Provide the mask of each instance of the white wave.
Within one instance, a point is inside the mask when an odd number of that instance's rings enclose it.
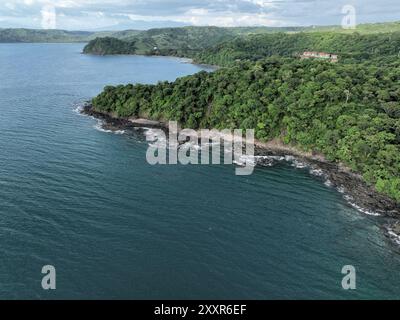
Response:
[[[160,133],[159,129],[156,129],[144,127],[145,128],[140,128],[140,130],[144,130],[143,134],[145,135],[146,139],[150,147],[160,149],[165,149],[169,148],[167,140],[165,134],[160,134]]]
[[[293,166],[298,169],[303,169],[308,167],[308,165],[298,160],[294,159],[293,158],[292,165]]]
[[[327,187],[331,187],[332,185],[332,183],[328,178],[324,183]]]
[[[274,166],[276,160],[277,162],[278,158],[279,157],[271,156],[255,156],[254,159],[257,165],[258,165],[266,167],[270,167]]]
[[[256,159],[266,160],[283,161],[285,160],[285,157],[281,156],[272,156],[266,155],[268,156],[256,156]]]
[[[234,164],[241,166],[256,166],[257,162],[255,157],[254,156],[242,155],[233,161]]]
[[[345,189],[344,186],[339,186],[338,188],[337,186],[337,191],[340,193],[344,194],[345,193]]]
[[[285,157],[285,161],[290,162],[294,161],[295,160],[294,156],[292,156],[286,155]]]
[[[107,133],[111,133],[119,135],[121,135],[125,134],[125,131],[123,130],[114,130],[104,129],[104,124],[105,124],[103,120],[98,119],[93,116],[89,116],[89,117],[97,121],[97,122],[94,126],[95,129],[101,132]],[[73,111],[78,114],[82,116],[88,116],[88,115],[83,114],[82,112],[84,108],[84,105],[77,105],[74,109]]]
[[[123,130],[114,130],[104,129],[104,122],[100,120],[97,120],[97,122],[95,126],[93,127],[97,130],[101,132],[107,133],[111,133],[119,135],[121,135],[125,134],[125,131]]]
[[[325,176],[325,174],[323,170],[321,169],[311,168],[310,170],[310,174],[312,174],[312,175],[320,177]]]
[[[388,229],[387,227],[387,231],[389,236],[392,241],[399,245],[400,245],[400,235],[399,235],[393,231],[393,229],[389,227]]]
[[[146,136],[146,140],[150,142],[156,141],[159,140],[159,136],[155,130],[150,128],[143,128],[144,130],[144,135]]]
[[[352,196],[345,194],[343,197],[345,200],[351,202],[349,201],[354,201],[354,198]]]
[[[84,116],[86,116],[81,112],[84,110],[84,106],[82,105],[78,105],[73,109],[73,113],[74,112],[79,115]]]
[[[275,160],[280,161],[284,161],[285,159],[285,157],[281,156],[272,156],[273,160],[275,157]]]
[[[348,195],[344,195],[344,198],[348,203],[350,205],[357,210],[362,213],[367,215],[374,216],[380,216],[382,215],[376,212],[371,211],[361,207],[354,202],[354,198],[352,196]]]
[[[164,145],[166,144],[166,139],[165,134],[160,134],[160,133],[159,129],[146,128],[142,128],[144,129],[144,134],[146,138],[146,141],[150,142],[154,142],[161,143]]]
[[[336,188],[339,193],[343,194],[343,198],[348,202],[348,204],[360,212],[367,215],[374,216],[381,216],[381,214],[367,209],[363,208],[355,203],[355,201],[353,197],[347,194],[344,186],[340,186]],[[311,168],[310,171],[311,174],[316,176],[323,177],[327,177],[323,170],[315,168]],[[303,168],[307,167],[307,165],[295,159],[293,161],[293,165],[297,168]],[[333,185],[332,181],[328,179],[323,183],[328,187],[332,187]]]
[[[249,161],[248,162],[240,160],[233,160],[233,162],[232,163],[238,166],[244,167],[247,166],[253,166],[253,167],[257,165],[253,162]]]

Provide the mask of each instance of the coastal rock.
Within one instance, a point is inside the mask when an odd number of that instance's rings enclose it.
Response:
[[[386,236],[394,243],[398,245],[400,245],[400,222],[398,221],[396,221],[386,226]]]
[[[255,146],[255,158],[257,165],[264,166],[271,166],[278,161],[288,161],[293,163],[298,168],[308,168],[315,176],[322,177],[328,182],[327,184],[344,194],[345,199],[355,208],[367,214],[378,215],[395,218],[400,218],[400,204],[389,198],[377,192],[373,187],[366,184],[360,175],[339,164],[328,161],[320,155],[310,155],[302,153],[291,147],[284,147],[273,144],[266,146],[262,144]],[[82,113],[104,120],[104,125],[105,129],[116,130],[122,130],[132,128],[143,127],[160,128],[165,129],[168,127],[162,122],[144,119],[128,118],[116,118],[111,114],[98,112],[93,109],[89,102],[83,108]]]
[[[400,222],[396,222],[393,226],[392,224],[392,228],[393,232],[397,234],[398,235],[400,235]]]
[[[159,121],[157,121],[146,119],[138,118],[129,118],[128,121],[132,123],[135,127],[146,127],[155,128],[166,127],[164,126],[166,125]]]
[[[101,112],[95,111],[90,103],[86,103],[82,109],[82,113],[99,119],[104,120],[104,129],[116,129],[139,128],[165,128],[166,126],[165,124],[159,121],[137,118],[131,118],[133,117],[127,118],[117,117],[110,113]]]
[[[372,187],[366,184],[360,175],[354,173],[340,165],[320,158],[316,159],[300,155],[277,149],[270,148],[256,147],[255,151],[257,156],[272,156],[276,157],[283,156],[286,160],[295,161],[302,164],[302,167],[310,168],[312,172],[317,172],[316,176],[322,176],[328,181],[330,186],[336,188],[339,192],[343,193],[346,200],[355,208],[367,214],[374,215],[381,215],[396,218],[400,218],[400,204],[389,198],[379,193]]]

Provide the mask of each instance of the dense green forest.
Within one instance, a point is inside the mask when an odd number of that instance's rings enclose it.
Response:
[[[339,54],[341,62],[353,62],[376,59],[381,60],[391,56],[397,56],[400,52],[400,32],[392,33],[372,34],[364,35],[357,33],[346,34],[326,32],[327,33],[316,32],[314,33],[307,33],[285,34],[286,33],[252,35],[245,37],[240,37],[235,39],[201,51],[194,56],[195,60],[204,63],[220,65],[224,66],[233,64],[238,60],[247,60],[256,61],[265,57],[274,55],[285,56],[297,56],[301,53],[308,50],[315,51],[320,51]]]
[[[224,41],[231,40],[235,38],[239,32],[239,28],[200,27],[185,27],[181,28],[172,28],[152,29],[143,32],[135,36],[125,39],[127,41],[132,41],[137,44],[137,54],[153,54],[154,47],[157,47],[157,50],[168,53],[182,54],[194,50],[201,50],[207,47],[215,45]]]
[[[84,47],[83,53],[87,53],[99,55],[104,55],[125,54],[131,54],[136,51],[136,47],[135,42],[128,42],[120,40],[116,38],[110,37],[105,37],[103,38],[96,38],[96,40],[89,42],[90,43]]]
[[[183,127],[200,128],[255,128],[258,140],[270,140],[276,138],[305,150],[322,153],[330,160],[343,163],[362,174],[365,180],[380,192],[400,201],[400,60],[400,32],[397,23],[362,26],[355,31],[337,30],[333,27],[312,28],[294,31],[276,32],[261,30],[240,29],[221,32],[220,28],[151,30],[146,33],[127,38],[115,45],[123,47],[123,42],[132,44],[132,53],[138,53],[184,56],[193,58],[197,62],[219,65],[224,67],[212,73],[203,72],[179,79],[172,83],[164,82],[154,85],[134,85],[106,87],[103,93],[93,99],[93,108],[98,111],[110,113],[120,117],[143,117],[158,120],[177,120]],[[305,51],[323,51],[339,55],[339,63],[317,60],[300,60],[299,55]],[[105,45],[104,51],[110,43],[103,43],[98,39],[92,43]]]
[[[152,29],[132,35],[127,34],[119,39],[135,45],[131,48],[130,54],[164,55],[185,56],[192,56],[200,51],[226,41],[232,40],[239,36],[269,32],[277,32],[278,29],[262,27],[258,27],[248,28],[244,27],[232,28],[208,27],[184,27],[180,28],[170,28]],[[113,43],[116,45],[111,48],[113,44],[104,42],[101,36],[90,42],[84,49],[84,53],[98,54],[98,52],[92,50],[92,48],[101,48],[100,52],[118,52],[118,48],[123,45],[120,43]],[[285,30],[280,27],[279,30]]]
[[[359,25],[356,30],[344,30],[337,26],[278,28],[259,27],[243,28],[193,27],[153,29],[145,31],[130,30],[118,32],[106,32],[98,33],[49,30],[0,29],[0,42],[63,42],[90,41],[83,52],[95,54],[135,54],[168,55],[191,57],[196,61],[225,67],[211,73],[204,72],[178,79],[174,82],[162,82],[156,85],[134,85],[107,87],[93,102],[93,109],[123,117],[144,117],[157,120],[178,120],[184,127],[199,128],[255,128],[258,140],[267,140],[276,138],[305,150],[323,153],[329,160],[342,162],[363,175],[366,181],[381,192],[400,202],[400,22],[389,23]],[[305,50],[327,52],[339,55],[339,63],[315,60],[301,60],[297,56]]]
[[[279,137],[286,143],[291,143],[303,149],[323,153],[329,160],[343,162],[354,170],[363,174],[366,181],[374,185],[378,191],[386,194],[400,201],[400,104],[400,61],[396,59],[388,60],[384,68],[371,62],[346,64],[311,60],[301,60],[293,58],[271,57],[254,62],[245,61],[228,68],[223,68],[211,73],[204,72],[178,79],[174,83],[162,82],[156,85],[145,85],[141,84],[112,87],[106,87],[103,93],[93,99],[93,106],[97,111],[112,113],[120,117],[137,116],[155,119],[170,119],[179,121],[184,127],[199,128],[256,128],[257,138],[263,141]]]
[[[338,54],[342,62],[355,62],[365,60],[381,60],[391,56],[397,56],[400,52],[400,32],[363,34],[355,32],[351,33],[317,32],[281,33],[242,34],[238,32],[235,34],[222,32],[219,28],[209,28],[195,28],[188,34],[190,28],[172,29],[168,32],[159,33],[157,29],[147,32],[151,35],[154,31],[155,36],[128,41],[124,40],[112,42],[108,39],[98,38],[90,42],[84,49],[84,53],[103,54],[117,53],[132,54],[168,55],[193,58],[196,62],[222,66],[229,66],[240,60],[256,61],[274,55],[291,57],[296,56],[307,50],[328,52]]]

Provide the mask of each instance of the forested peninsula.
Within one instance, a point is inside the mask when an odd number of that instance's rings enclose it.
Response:
[[[161,82],[155,85],[133,85],[108,87],[92,101],[92,110],[122,118],[133,117],[142,117],[155,120],[177,120],[182,126],[192,128],[255,128],[257,139],[264,141],[278,139],[284,143],[308,152],[321,153],[330,161],[343,164],[362,175],[364,181],[379,193],[400,203],[400,60],[398,56],[400,49],[400,32],[354,32],[350,33],[318,31],[314,32],[245,34],[236,36],[232,39],[203,46],[199,41],[199,48],[181,46],[172,51],[154,46],[154,53],[189,57],[200,63],[216,64],[223,67],[212,73],[203,72],[178,79],[173,82]],[[340,56],[336,64],[326,59],[301,59],[303,51],[321,51]],[[110,40],[96,40],[84,50],[88,54],[97,44],[105,52],[119,53],[119,49],[109,49]],[[114,42],[125,53],[135,53],[137,46],[134,39],[130,44],[131,52],[122,43]]]

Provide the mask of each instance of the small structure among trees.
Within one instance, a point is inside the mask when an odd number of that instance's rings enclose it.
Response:
[[[311,59],[309,58],[320,59],[329,60],[332,62],[338,62],[339,59],[338,56],[339,55],[322,52],[305,51],[300,57],[303,59]]]

